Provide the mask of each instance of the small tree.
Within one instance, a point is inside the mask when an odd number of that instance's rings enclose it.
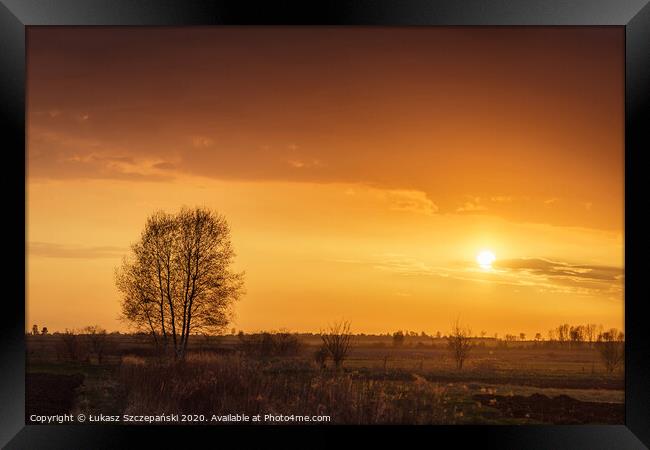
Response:
[[[314,354],[314,359],[316,363],[317,363],[321,370],[324,370],[326,367],[329,354],[328,349],[323,345],[318,348]]]
[[[623,363],[624,357],[624,337],[623,333],[619,333],[616,329],[610,329],[612,330],[600,334],[598,340],[597,347],[608,373],[612,373]]]
[[[574,327],[574,326],[570,327],[569,335],[570,341],[572,345],[578,345],[585,340],[585,326],[579,325]]]
[[[393,346],[397,347],[401,347],[404,343],[405,337],[404,333],[402,331],[398,331],[392,334],[393,341]]]
[[[243,333],[239,333],[239,348],[244,354],[261,358],[268,358],[274,355],[275,349],[275,341],[272,334],[268,332],[262,332],[260,333],[246,335]]]
[[[92,326],[88,326],[84,328],[84,332],[87,336],[90,345],[90,349],[97,357],[99,363],[101,364],[106,348],[107,344],[107,334],[105,330],[96,325]]]
[[[570,337],[569,335],[570,333],[570,326],[567,324],[562,324],[557,327],[557,340],[563,343],[569,341]]]
[[[77,336],[74,331],[66,328],[64,332],[60,334],[65,352],[71,361],[75,361],[79,360],[80,352],[80,344]]]
[[[280,356],[286,356],[297,355],[300,351],[301,343],[297,336],[286,331],[281,331],[274,335],[275,353]]]
[[[34,324],[32,328],[32,335],[37,335],[39,334],[38,329],[38,325],[36,324]]]
[[[43,327],[41,331],[41,335],[47,335],[48,333],[48,329],[47,327]]]
[[[459,320],[456,320],[448,337],[448,346],[451,353],[455,360],[457,369],[461,370],[466,359],[468,358],[472,345],[470,338],[471,330],[468,328],[461,327]]]
[[[585,340],[589,343],[590,347],[596,339],[597,325],[595,324],[589,324],[585,325]]]
[[[323,342],[323,346],[326,348],[334,363],[336,370],[340,369],[349,352],[351,341],[350,326],[349,322],[341,322],[330,326],[327,332],[321,332],[321,338]]]

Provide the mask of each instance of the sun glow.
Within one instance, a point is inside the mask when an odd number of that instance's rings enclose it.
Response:
[[[476,256],[476,260],[480,267],[484,269],[491,269],[493,262],[497,259],[494,253],[488,250],[483,250]]]

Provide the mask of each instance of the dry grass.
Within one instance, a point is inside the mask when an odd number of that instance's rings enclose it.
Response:
[[[454,423],[457,412],[446,407],[445,389],[418,376],[410,383],[357,379],[352,372],[345,374],[315,370],[298,361],[264,362],[240,357],[198,354],[189,356],[185,362],[161,364],[155,362],[123,364],[119,373],[128,393],[126,414],[182,413],[211,415],[232,414],[263,414],[330,415],[333,424],[403,424]]]
[[[128,366],[132,365],[139,366],[145,365],[146,361],[144,358],[136,355],[125,355],[121,357],[121,362],[123,366]]]
[[[81,374],[85,377],[83,386],[73,393],[75,408],[84,411],[150,415],[166,413],[217,415],[237,414],[330,415],[332,424],[417,424],[482,423],[493,424],[534,423],[532,419],[512,415],[494,408],[489,402],[476,402],[474,395],[528,395],[542,393],[551,397],[567,395],[583,401],[619,403],[623,401],[623,370],[607,373],[597,349],[592,346],[476,346],[462,370],[458,370],[445,346],[410,346],[382,348],[356,342],[340,370],[329,359],[325,367],[313,357],[322,342],[314,337],[309,345],[301,341],[301,352],[289,355],[279,352],[262,356],[240,349],[241,338],[233,336],[194,340],[185,363],[173,363],[154,354],[147,340],[136,335],[109,336],[114,345],[99,366],[87,360],[71,361],[58,355],[60,336],[30,336],[28,340],[28,372],[66,375]],[[619,415],[602,419],[609,423],[620,423]],[[572,417],[590,424],[594,417]],[[52,407],[61,402],[52,400]]]

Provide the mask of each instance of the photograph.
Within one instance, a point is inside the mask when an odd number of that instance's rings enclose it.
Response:
[[[625,30],[621,27],[262,27],[58,27],[29,27],[26,32],[26,313],[25,424],[220,425],[438,425],[625,424],[625,197]]]

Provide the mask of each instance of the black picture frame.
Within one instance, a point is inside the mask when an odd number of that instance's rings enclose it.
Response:
[[[5,170],[2,179],[7,207],[5,225],[7,232],[5,244],[17,258],[7,258],[6,286],[12,286],[3,298],[5,315],[0,346],[2,382],[0,388],[0,444],[9,448],[107,448],[136,446],[136,439],[146,437],[148,445],[164,448],[187,444],[187,437],[205,439],[211,445],[226,445],[226,440],[234,439],[246,448],[252,438],[265,447],[273,438],[282,438],[284,444],[305,447],[325,445],[329,442],[342,442],[340,434],[352,430],[362,432],[369,445],[407,440],[415,445],[435,445],[452,441],[456,447],[479,445],[483,447],[549,449],[572,448],[606,449],[647,448],[650,442],[650,331],[644,309],[647,298],[642,285],[647,264],[642,254],[648,247],[641,244],[649,227],[643,211],[646,202],[642,197],[643,153],[649,149],[650,25],[650,0],[374,0],[327,2],[305,1],[112,0],[0,0],[0,107],[2,123],[7,126],[2,142]],[[25,122],[26,26],[77,26],[290,25],[434,26],[453,25],[516,26],[619,26],[625,28],[625,194],[625,329],[626,333],[625,398],[625,426],[495,426],[359,427],[199,427],[52,425],[24,425],[25,371],[25,281],[25,257],[26,195]]]

